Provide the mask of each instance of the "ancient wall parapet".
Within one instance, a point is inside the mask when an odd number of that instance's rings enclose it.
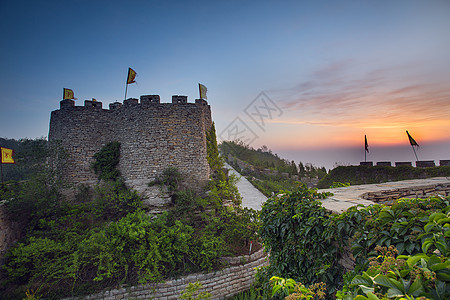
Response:
[[[102,102],[86,100],[84,106],[75,106],[73,100],[61,100],[60,109],[51,113],[49,133],[49,140],[60,140],[69,155],[62,171],[63,179],[70,183],[96,183],[97,177],[91,169],[93,157],[106,143],[113,141],[121,142],[121,156],[118,168],[126,182],[133,186],[133,182],[148,182],[156,178],[166,168],[170,166],[176,167],[185,178],[188,184],[194,187],[203,185],[208,181],[210,172],[207,160],[206,141],[206,133],[211,127],[212,123],[210,107],[206,101],[197,99],[195,103],[187,103],[187,96],[173,96],[172,103],[160,103],[160,95],[143,95],[140,100],[131,98],[124,101],[124,103],[116,102],[109,105],[109,109],[102,109]]]

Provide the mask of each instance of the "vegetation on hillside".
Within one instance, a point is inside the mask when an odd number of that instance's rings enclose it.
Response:
[[[377,204],[369,207],[353,207],[341,214],[331,214],[322,207],[319,200],[323,195],[303,186],[299,190],[270,198],[263,206],[260,216],[262,223],[260,234],[262,241],[271,254],[270,265],[260,270],[258,276],[266,296],[280,299],[289,295],[289,299],[309,299],[298,294],[302,287],[309,288],[321,282],[326,283],[326,298],[338,297],[342,299],[403,299],[422,296],[432,299],[447,299],[450,295],[450,262],[448,258],[450,247],[450,198],[431,197],[427,199],[398,199],[390,206]],[[339,263],[341,258],[350,248],[355,260],[355,271],[345,274]],[[319,295],[314,295],[310,299],[319,299]],[[276,275],[278,279],[270,281]]]
[[[376,183],[413,179],[417,179],[444,176],[450,176],[450,166],[446,166],[423,168],[418,168],[410,166],[401,166],[397,167],[385,166],[340,166],[330,171],[325,177],[320,180],[317,186],[319,188],[328,188],[335,182],[344,182],[349,183],[352,185]]]
[[[239,141],[223,141],[220,145],[220,151],[223,157],[227,157],[230,155],[248,163],[260,170],[264,170],[265,168],[275,170],[281,173],[283,172],[292,175],[299,175],[296,165],[294,161],[290,162],[287,160],[281,158],[271,150],[264,146],[255,150],[255,149]]]
[[[48,142],[45,138],[31,139],[20,139],[20,140],[0,138],[0,146],[14,150],[14,156],[15,164],[2,164],[4,181],[15,180],[17,181],[29,178],[48,166],[48,158],[52,155],[61,158],[64,156],[64,152],[58,143],[59,142]],[[57,158],[53,160],[53,163],[60,162]],[[53,166],[52,170],[56,170],[56,166]]]
[[[102,178],[102,183],[94,188],[81,186],[75,198],[70,201],[64,199],[54,173],[46,169],[28,180],[8,185],[6,189],[0,191],[2,199],[6,199],[9,216],[13,219],[23,219],[23,235],[20,241],[10,248],[6,254],[2,271],[4,279],[0,286],[0,293],[14,299],[22,299],[27,292],[50,299],[93,293],[104,288],[113,288],[123,284],[133,285],[139,283],[160,281],[165,277],[200,271],[207,271],[221,267],[217,258],[224,255],[241,254],[243,250],[248,251],[248,242],[256,240],[258,225],[256,212],[236,205],[224,206],[224,199],[239,204],[240,197],[233,181],[219,175],[210,183],[208,197],[202,197],[179,184],[182,179],[174,168],[164,171],[158,183],[171,189],[173,205],[168,211],[156,217],[147,215],[142,206],[142,201],[134,191],[127,189],[121,177],[111,167],[111,163],[115,164],[120,145],[107,144],[96,156],[95,166],[99,166],[99,175],[112,174]],[[208,151],[217,157],[209,157],[209,161],[214,163],[212,167],[216,173],[221,172],[218,151]]]
[[[223,141],[219,147],[221,155],[226,159],[230,156],[238,159],[251,166],[245,169],[241,169],[240,165],[231,160],[228,161],[230,165],[243,175],[257,188],[265,195],[269,197],[283,190],[295,191],[298,187],[299,183],[302,178],[321,178],[327,174],[325,167],[317,168],[309,164],[303,164],[301,161],[298,165],[293,161],[289,161],[280,157],[265,146],[255,150],[255,149],[239,141]],[[293,175],[298,176],[297,180],[292,178]],[[282,173],[288,173],[289,177],[284,176]],[[275,172],[266,172],[267,170]]]

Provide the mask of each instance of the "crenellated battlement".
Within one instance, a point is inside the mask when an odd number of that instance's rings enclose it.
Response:
[[[139,100],[135,98],[131,98],[127,99],[122,103],[117,101],[113,103],[109,104],[109,110],[114,110],[124,107],[138,105],[144,105],[142,106],[157,104],[189,104],[187,100],[188,96],[178,95],[172,95],[172,103],[160,103],[160,95],[142,95]],[[102,109],[102,102],[94,100],[84,100],[84,107],[98,109]],[[60,101],[60,109],[63,109],[77,107],[81,106],[75,106],[75,101],[70,99],[67,99]],[[203,99],[195,99],[195,105],[208,106],[208,102]]]
[[[176,95],[172,97],[172,103],[160,103],[160,95],[143,95],[138,99],[132,98],[109,104],[109,109],[103,108],[102,102],[93,100],[84,100],[84,106],[76,106],[74,100],[61,100],[59,109],[51,113],[49,133],[49,140],[60,140],[68,155],[62,174],[63,178],[70,183],[91,183],[96,182],[97,178],[91,168],[93,157],[106,143],[113,141],[121,142],[121,155],[118,167],[125,181],[133,187],[140,184],[146,184],[160,175],[165,168],[172,166],[177,168],[191,186],[196,187],[201,187],[208,181],[210,172],[207,160],[206,141],[206,134],[212,124],[210,105],[204,99],[196,99],[194,103],[188,103],[187,96]]]

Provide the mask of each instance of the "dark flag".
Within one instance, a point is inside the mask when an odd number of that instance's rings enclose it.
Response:
[[[369,152],[367,138],[365,134],[365,151],[368,152]]]
[[[418,143],[415,141],[409,133],[407,130],[406,132],[409,139],[409,141],[411,145],[411,146],[415,146],[419,147]]]

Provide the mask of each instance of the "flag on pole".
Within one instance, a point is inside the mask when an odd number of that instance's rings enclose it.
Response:
[[[409,133],[407,130],[406,132],[409,139],[409,141],[411,145],[411,146],[415,146],[419,147],[418,143],[415,141]]]
[[[365,151],[369,153],[368,144],[366,134],[365,137]]]
[[[75,100],[74,94],[73,90],[65,88],[63,88],[63,100],[69,99],[73,99]]]
[[[0,147],[1,149],[1,163],[10,164],[14,164],[15,162],[13,158],[14,151],[11,149]]]
[[[207,99],[207,89],[205,85],[199,83],[199,89],[200,99]]]
[[[367,154],[369,151],[369,144],[367,144],[367,137],[368,136],[364,135],[364,149],[366,149]]]
[[[135,82],[136,72],[131,68],[129,68],[128,73],[127,80],[127,84],[135,83],[136,81]]]

